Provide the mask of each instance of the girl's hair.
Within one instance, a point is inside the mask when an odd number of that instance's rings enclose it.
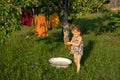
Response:
[[[78,30],[76,31],[81,32],[82,31],[80,26],[78,25],[71,25],[71,31],[74,30]]]

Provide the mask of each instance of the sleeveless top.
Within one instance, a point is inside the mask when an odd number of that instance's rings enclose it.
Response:
[[[76,54],[79,55],[77,54],[83,55],[83,41],[82,41],[79,46],[73,46],[72,44],[70,53],[72,54]],[[73,39],[72,41],[73,43],[77,43],[79,41],[77,39]]]

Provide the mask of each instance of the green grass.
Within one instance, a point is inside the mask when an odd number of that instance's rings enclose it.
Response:
[[[35,36],[34,33],[34,28],[32,27],[22,27],[22,30],[15,33],[7,40],[4,46],[0,46],[0,80],[120,80],[120,54],[120,36],[117,36],[113,34],[109,34],[105,33],[98,35],[93,31],[95,31],[92,27],[100,27],[94,24],[97,23],[98,25],[100,20],[102,23],[102,16],[100,15],[96,14],[93,18],[92,15],[86,17],[83,17],[79,19],[75,22],[83,25],[89,25],[88,30],[83,32],[84,48],[84,54],[82,58],[81,65],[81,70],[79,76],[76,72],[74,63],[73,63],[67,68],[56,68],[50,65],[48,61],[50,58],[55,57],[65,57],[71,59],[73,62],[73,55],[71,55],[64,45],[62,35],[61,28],[49,30],[49,36],[40,38]],[[89,21],[90,19],[90,23],[85,24],[86,20]],[[87,26],[85,26],[86,28],[87,30]],[[29,36],[27,39],[27,35]],[[100,16],[101,16],[101,18],[99,19]],[[100,24],[102,27],[103,25]]]

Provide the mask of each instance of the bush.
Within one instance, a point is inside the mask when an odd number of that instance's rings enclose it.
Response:
[[[115,11],[115,13],[114,11],[112,15],[111,15],[109,24],[111,31],[116,33],[116,34],[120,35],[120,11]]]

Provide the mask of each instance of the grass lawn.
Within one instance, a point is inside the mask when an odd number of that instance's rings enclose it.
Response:
[[[67,68],[56,68],[54,67],[49,64],[48,60],[53,57],[65,57],[71,59],[73,62],[73,55],[71,55],[65,46],[63,42],[61,28],[57,28],[50,30],[49,31],[49,36],[47,37],[36,37],[34,34],[34,28],[32,27],[22,27],[22,30],[20,31],[15,32],[6,42],[4,46],[0,46],[0,80],[120,80],[120,36],[117,36],[113,34],[104,33],[102,34],[96,35],[98,30],[100,30],[100,27],[105,26],[106,26],[105,21],[103,21],[103,16],[99,14],[96,14],[96,16],[90,15],[86,17],[81,17],[80,19],[76,20],[76,23],[81,24],[83,29],[83,33],[84,47],[84,54],[82,58],[81,65],[81,70],[79,76],[76,72],[74,63],[73,63]]]

